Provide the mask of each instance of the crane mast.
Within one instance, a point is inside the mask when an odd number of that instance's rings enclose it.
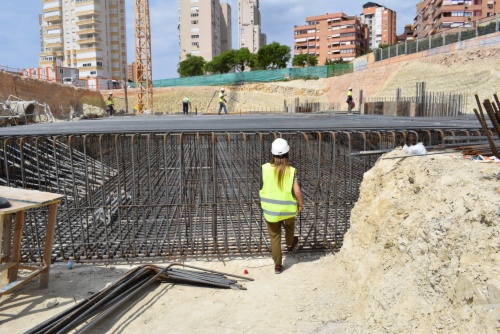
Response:
[[[135,19],[134,23],[135,35],[135,51],[136,73],[136,86],[138,90],[137,101],[137,113],[142,114],[146,110],[153,112],[153,97],[152,74],[151,41],[150,16],[149,9],[149,0],[135,0],[135,4],[134,15]]]

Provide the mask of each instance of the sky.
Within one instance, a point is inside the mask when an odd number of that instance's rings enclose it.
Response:
[[[38,67],[38,57],[40,50],[40,33],[38,15],[42,13],[42,0],[0,0],[2,29],[0,29],[0,67],[5,66],[16,68],[27,68]],[[348,15],[360,15],[367,0],[264,0],[260,0],[260,6],[262,21],[262,31],[267,34],[268,44],[275,41],[290,46],[293,50],[293,25],[305,25],[305,17],[330,13],[343,12]],[[150,8],[153,80],[178,77],[177,68],[179,58],[178,23],[178,0],[150,0]],[[384,0],[372,1],[397,12],[397,34],[402,34],[405,24],[412,24],[416,11],[416,5],[420,0]],[[128,63],[134,61],[134,45],[133,12],[135,0],[126,0]],[[238,17],[238,0],[226,0],[232,7],[233,41],[233,49],[238,47],[237,31]]]

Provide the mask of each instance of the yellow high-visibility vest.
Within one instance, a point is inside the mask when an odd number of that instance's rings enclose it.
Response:
[[[293,196],[292,191],[295,172],[295,168],[291,167],[289,173],[285,174],[283,181],[283,191],[279,188],[277,179],[275,176],[275,168],[272,164],[268,163],[262,166],[263,185],[260,193],[261,208],[262,208],[265,220],[271,223],[278,222],[290,218],[295,217],[297,213],[297,201]]]

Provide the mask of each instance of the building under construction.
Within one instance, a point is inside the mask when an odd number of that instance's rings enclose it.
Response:
[[[456,147],[483,137],[475,116],[419,118],[393,117],[374,115],[282,114],[215,117],[177,117],[173,123],[171,117],[143,116],[139,117],[119,117],[97,120],[64,123],[64,128],[56,123],[0,129],[0,185],[65,194],[59,208],[52,257],[56,261],[69,259],[97,261],[101,259],[215,257],[269,253],[270,246],[260,206],[258,194],[261,183],[261,165],[269,161],[271,142],[279,136],[289,141],[291,149],[291,164],[297,168],[304,199],[304,209],[296,221],[296,233],[300,238],[299,251],[336,251],[342,246],[343,238],[349,227],[350,212],[357,200],[364,173],[372,167],[383,152],[405,144],[409,145],[421,142],[428,148],[449,143],[450,138],[457,138]],[[44,220],[47,210],[27,210],[22,242],[22,260],[39,262],[43,255]],[[436,123],[447,125],[436,129]]]

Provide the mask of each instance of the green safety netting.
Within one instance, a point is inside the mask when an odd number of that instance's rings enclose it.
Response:
[[[197,76],[193,77],[156,80],[153,81],[153,87],[158,88],[162,87],[183,86],[204,86],[231,85],[244,83],[269,82],[280,81],[292,79],[306,79],[325,78],[349,73],[353,71],[353,65],[350,63],[344,63],[342,64],[336,64],[328,66],[320,66],[301,68],[290,68],[274,70],[254,71],[238,73],[231,73],[215,75]],[[135,87],[135,83],[130,86]]]

